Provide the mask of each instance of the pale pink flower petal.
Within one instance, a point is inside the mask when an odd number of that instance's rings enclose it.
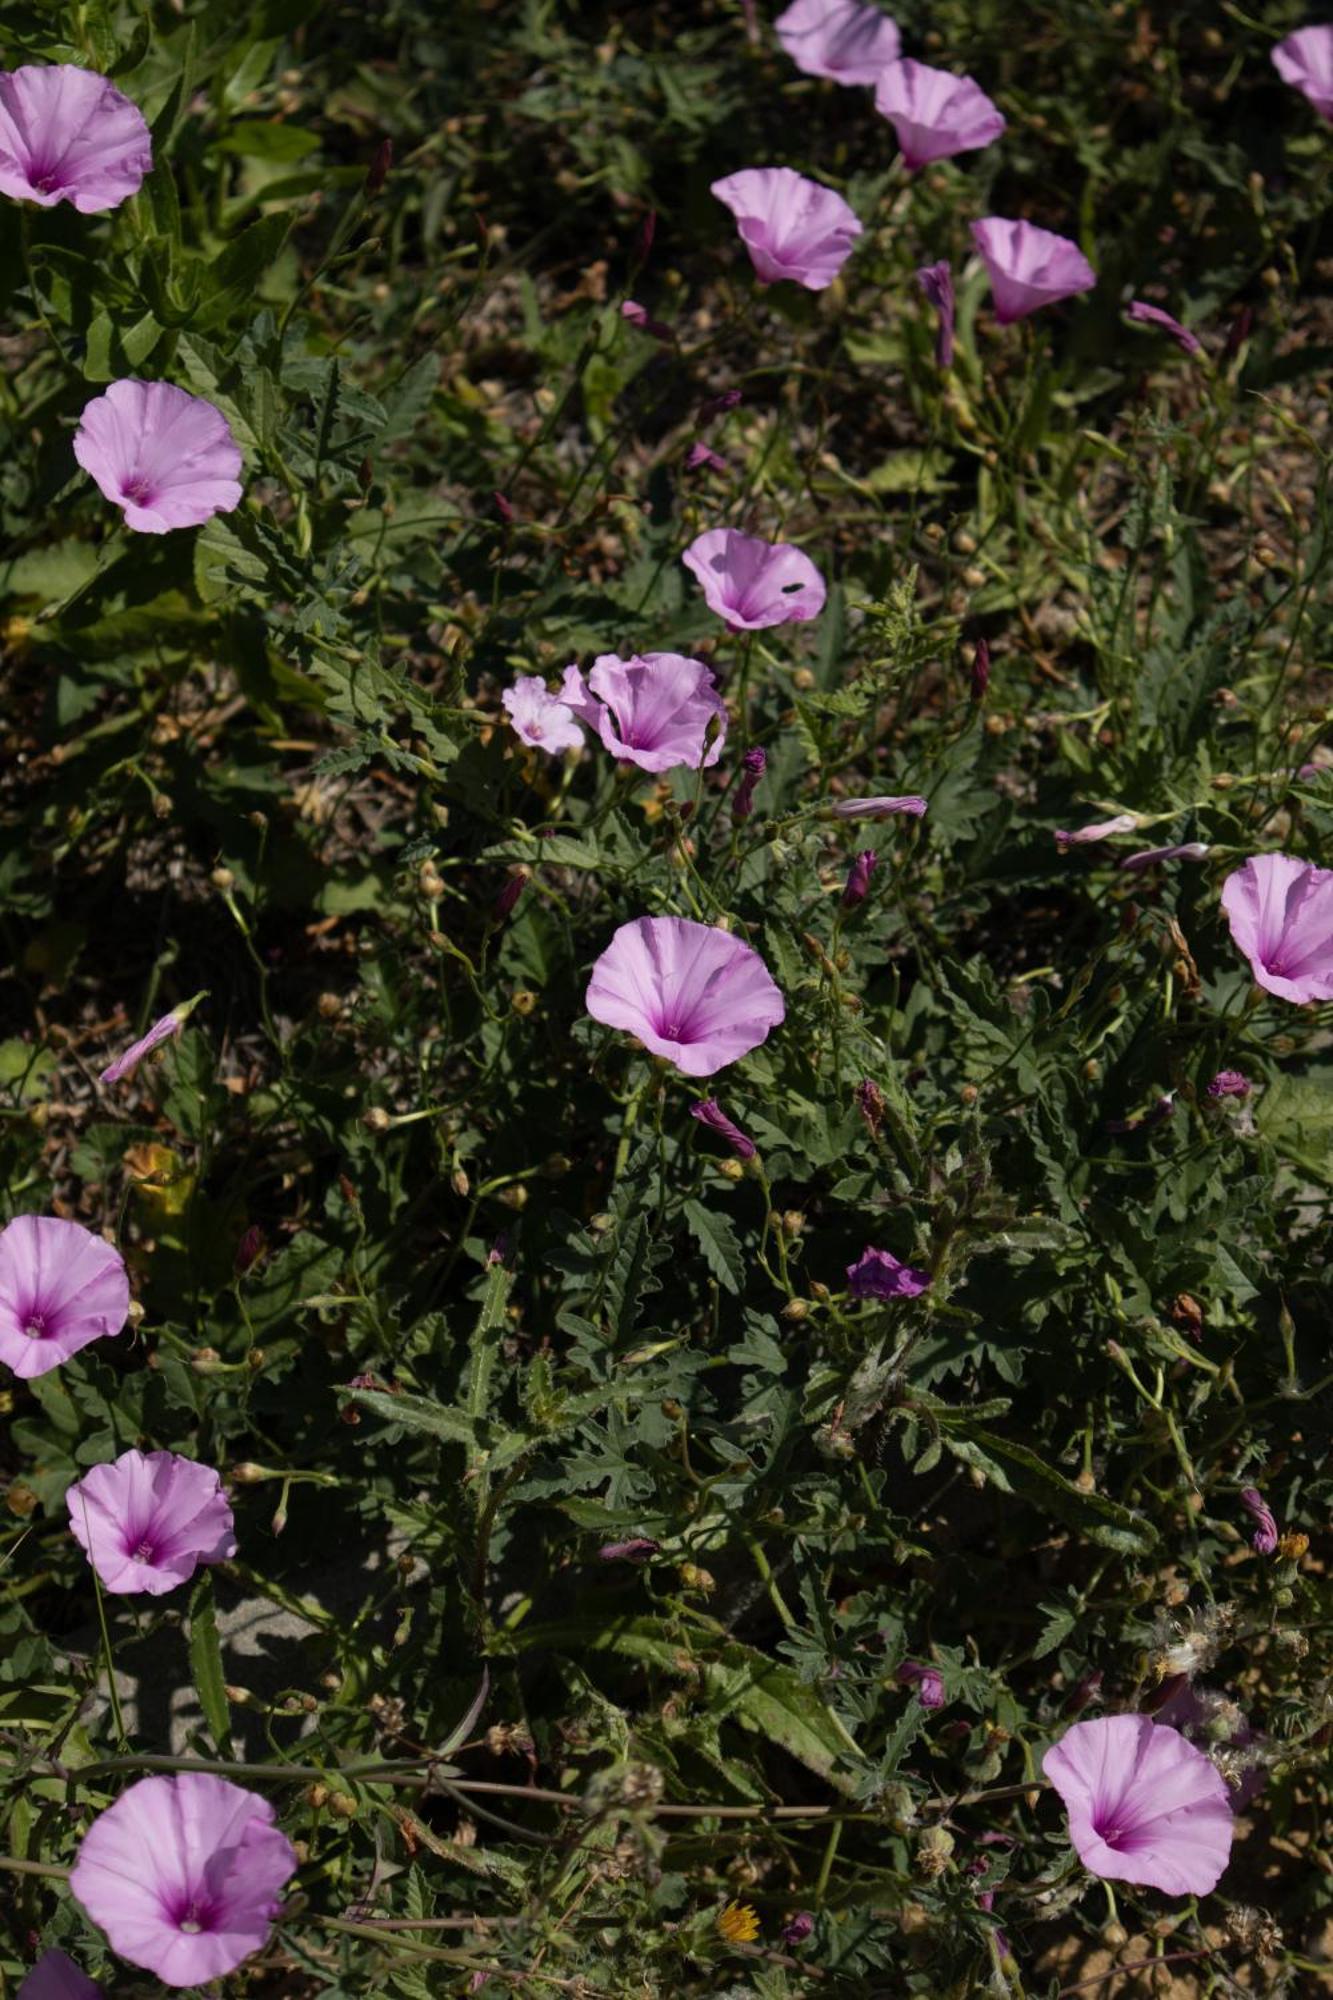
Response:
[[[775,31],[784,50],[804,73],[849,85],[873,85],[881,69],[900,55],[900,32],[892,19],[873,6],[858,4],[858,0],[795,0],[774,22]]]
[[[1078,830],[1056,829],[1054,835],[1057,845],[1063,850],[1072,845],[1099,842],[1117,834],[1136,830],[1139,823],[1137,815],[1123,812],[1104,822],[1096,822]]]
[[[1000,137],[1007,125],[1003,115],[974,80],[905,59],[887,66],[876,81],[876,110],[893,125],[905,166],[912,171],[937,160],[984,147]]]
[[[789,622],[808,622],[820,614],[827,598],[826,584],[813,562],[796,546],[784,543],[775,544],[729,529],[712,529],[698,536],[681,558],[702,585],[709,608],[736,630],[758,630]]]
[[[121,1332],[129,1312],[130,1292],[124,1261],[118,1252],[80,1224],[54,1217],[18,1216],[0,1234],[0,1357],[20,1378],[31,1379],[47,1372],[96,1339]]]
[[[1204,351],[1199,339],[1171,314],[1145,301],[1132,300],[1126,309],[1128,317],[1135,322],[1152,326],[1161,331],[1188,355],[1195,358]]]
[[[731,1064],[762,1043],[785,1016],[784,1000],[758,953],[740,939],[706,925],[675,917],[644,917],[620,927],[594,967],[584,1003],[595,1020],[633,1035],[652,1053],[666,1058],[685,1074],[703,1077]]]
[[[162,1595],[189,1580],[198,1566],[232,1558],[236,1552],[233,1516],[216,1471],[170,1452],[143,1453],[130,1449],[113,1462],[95,1466],[65,1493],[72,1533],[90,1559],[104,1588],[112,1593]]]
[[[599,730],[604,747],[615,756],[656,774],[682,766],[698,770],[718,762],[728,728],[726,707],[716,692],[711,670],[702,662],[673,653],[652,653],[624,660],[615,655],[598,656],[588,677],[588,687],[601,704]]]
[[[836,278],[863,229],[851,207],[838,194],[788,168],[745,169],[713,183],[710,191],[732,211],[758,276],[764,283],[790,279],[812,290],[825,290]]]
[[[555,754],[582,747],[584,739],[571,707],[562,697],[551,694],[544,680],[537,676],[519,676],[510,688],[503,691],[501,700],[516,734],[528,745]]]
[[[1333,23],[1322,23],[1298,30],[1276,45],[1271,52],[1271,61],[1283,80],[1301,92],[1323,119],[1333,121]]]
[[[16,2000],[100,2000],[102,1990],[62,1951],[54,1949],[45,1953],[24,1979],[18,1989]]]
[[[1084,1865],[1100,1877],[1154,1887],[1172,1895],[1205,1894],[1214,1888],[1228,1862],[1234,1821],[1225,1783],[1213,1764],[1177,1730],[1159,1725],[1142,1715],[1120,1715],[1075,1723],[1043,1757],[1043,1770],[1066,1804],[1072,1841]]]
[[[135,1042],[101,1072],[98,1079],[103,1084],[117,1082],[133,1072],[141,1060],[164,1042],[179,1035],[194,1008],[203,995],[197,995],[154,1022],[145,1035]]]
[[[901,795],[837,801],[830,806],[832,816],[845,820],[881,820],[894,815],[903,814],[920,817],[928,811],[928,802],[918,795]]]
[[[575,662],[564,669],[558,698],[577,720],[599,734],[603,706],[590,692],[581,670]]]
[[[121,506],[128,528],[153,535],[201,524],[216,514],[233,511],[240,502],[242,458],[224,416],[214,405],[168,383],[118,380],[85,406],[73,442],[74,456],[108,499]]]
[[[1333,999],[1333,873],[1279,852],[1253,857],[1226,879],[1221,898],[1234,942],[1248,959],[1256,982],[1272,993],[1300,1005]]]
[[[274,1809],[266,1800],[223,1779],[199,1772],[169,1776],[150,1776],[137,1782],[95,1820],[85,1835],[69,1879],[70,1892],[91,1919],[104,1930],[114,1950],[131,1964],[152,1970],[168,1987],[191,1987],[224,1976],[266,1945],[282,1890],[298,1864],[290,1843],[274,1824]]]
[[[989,217],[971,224],[971,234],[990,277],[997,321],[1009,324],[1042,308],[1094,287],[1098,277],[1079,248],[1070,240],[1023,220]]]
[[[135,193],[152,167],[151,138],[139,108],[102,75],[74,65],[27,66],[0,75],[0,193],[47,207],[69,200],[82,214],[110,211]]]

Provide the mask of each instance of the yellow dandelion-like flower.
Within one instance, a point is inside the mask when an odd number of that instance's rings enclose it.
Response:
[[[721,1936],[729,1943],[752,1943],[759,1935],[759,1920],[753,1907],[731,1902],[720,1911],[716,1919],[716,1926]]]

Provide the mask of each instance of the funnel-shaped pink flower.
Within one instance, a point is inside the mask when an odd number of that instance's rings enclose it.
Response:
[[[905,59],[883,69],[876,84],[875,109],[893,125],[905,166],[913,171],[933,161],[984,147],[1000,137],[1007,125],[1003,115],[974,80]]]
[[[525,744],[555,754],[582,747],[584,738],[571,706],[560,696],[552,695],[542,677],[519,675],[510,688],[503,691],[501,701],[515,732]]]
[[[1333,121],[1333,23],[1323,23],[1298,30],[1276,45],[1271,52],[1272,63],[1284,81],[1301,92],[1323,119]]]
[[[1154,1887],[1172,1895],[1205,1894],[1213,1889],[1228,1864],[1234,1821],[1224,1780],[1211,1762],[1178,1731],[1139,1715],[1119,1715],[1074,1724],[1043,1757],[1043,1769],[1066,1805],[1072,1841],[1084,1865],[1098,1876]]]
[[[27,1215],[16,1218],[0,1234],[0,1358],[19,1378],[30,1379],[48,1372],[94,1340],[121,1332],[129,1313],[130,1296],[125,1264],[118,1252],[80,1224],[56,1218]]]
[[[758,276],[764,283],[791,280],[815,291],[825,289],[835,280],[863,227],[850,206],[835,192],[786,167],[744,170],[713,183],[710,191],[732,211]]]
[[[1333,872],[1277,852],[1253,857],[1227,878],[1220,897],[1234,941],[1249,961],[1255,981],[1270,992],[1301,1005],[1333,998]]]
[[[241,499],[242,457],[223,414],[210,403],[170,384],[128,379],[115,382],[85,406],[73,442],[75,457],[108,499],[121,506],[128,528],[153,535],[199,525],[216,514],[233,511]]]
[[[858,1299],[887,1300],[920,1296],[930,1286],[930,1274],[926,1271],[902,1264],[892,1253],[868,1246],[855,1263],[847,1267],[848,1288],[852,1296]]]
[[[227,1560],[236,1554],[233,1516],[216,1471],[170,1452],[143,1453],[131,1448],[114,1461],[95,1466],[65,1493],[72,1534],[87,1554],[104,1588],[112,1593],[161,1595],[188,1581],[199,1565]]]
[[[16,2000],[101,2000],[101,1989],[63,1952],[57,1949],[46,1952],[27,1975],[18,1989]]]
[[[604,747],[615,756],[657,774],[681,766],[696,769],[716,764],[726,737],[727,709],[716,692],[711,670],[699,661],[673,653],[652,653],[624,660],[615,655],[599,656],[588,676],[588,689],[600,701],[599,730]]]
[[[1095,287],[1098,277],[1079,248],[1070,240],[1022,220],[989,217],[971,224],[972,237],[990,276],[996,316],[1001,325],[1014,322],[1046,306]]]
[[[102,75],[71,65],[27,66],[0,75],[0,193],[48,207],[67,200],[84,214],[111,210],[135,193],[152,167],[151,139],[146,122],[138,108]]]
[[[858,0],[796,0],[774,22],[775,31],[784,50],[804,73],[849,85],[873,85],[883,67],[899,57],[900,33],[893,20],[873,6],[858,4]]]
[[[261,1796],[204,1772],[149,1777],[132,1784],[111,1807],[98,1816],[85,1835],[69,1879],[70,1892],[124,1960],[154,1972],[168,1987],[193,1987],[227,1974],[266,1944],[284,1885],[298,1866],[291,1844],[275,1825],[274,1808]]]
[[[758,630],[789,622],[807,622],[820,615],[826,600],[826,585],[816,566],[798,547],[783,543],[775,544],[730,529],[710,529],[695,539],[681,558],[702,586],[709,608],[736,630]]]
[[[621,926],[594,966],[586,997],[588,1012],[601,1023],[631,1033],[652,1053],[666,1058],[688,1076],[706,1076],[736,1061],[763,1042],[785,1016],[784,1000],[758,953],[738,938],[700,923],[675,917],[642,918]]]

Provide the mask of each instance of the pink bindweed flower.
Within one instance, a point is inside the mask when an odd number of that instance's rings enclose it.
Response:
[[[17,1991],[16,2000],[100,2000],[102,1990],[62,1951],[54,1949],[45,1953],[24,1979]]]
[[[767,760],[765,751],[757,746],[744,751],[742,758],[742,775],[734,796],[731,815],[734,822],[742,823],[752,817],[754,793],[766,770]]]
[[[1224,1070],[1217,1073],[1206,1087],[1208,1097],[1215,1099],[1234,1096],[1240,1098],[1248,1096],[1253,1086],[1250,1081],[1243,1073],[1232,1070]]]
[[[131,1964],[148,1969],[170,1987],[194,1987],[229,1973],[266,1944],[283,1888],[299,1864],[291,1844],[274,1823],[274,1809],[263,1797],[205,1772],[139,1779],[95,1820],[84,1837],[69,1879],[70,1891],[83,1910],[105,1932],[114,1950]]]
[[[971,224],[971,235],[990,276],[996,316],[1001,325],[1012,323],[1042,308],[1095,287],[1098,277],[1076,243],[1023,220],[989,217]]]
[[[1211,1892],[1227,1866],[1234,1819],[1224,1781],[1210,1761],[1178,1732],[1141,1715],[1119,1715],[1075,1723],[1043,1757],[1043,1769],[1066,1805],[1072,1841],[1085,1868],[1106,1879],[1128,1881],[1178,1896]]]
[[[1267,1555],[1274,1553],[1278,1547],[1279,1533],[1275,1517],[1258,1490],[1253,1487],[1246,1487],[1240,1491],[1240,1500],[1257,1524],[1251,1545],[1258,1554]]]
[[[215,515],[235,510],[241,500],[242,457],[224,416],[212,404],[170,384],[129,379],[112,382],[104,393],[85,405],[73,441],[74,456],[107,498],[122,507],[125,523],[132,531],[154,534],[200,525]]]
[[[882,70],[876,84],[875,109],[893,125],[905,167],[911,172],[934,161],[989,145],[1003,134],[1007,124],[1003,115],[973,79],[906,59],[892,63]]]
[[[955,298],[951,266],[946,259],[919,269],[915,273],[917,281],[929,302],[936,307],[939,317],[935,356],[936,365],[942,370],[951,367],[954,352]]]
[[[877,1139],[886,1109],[886,1102],[882,1091],[872,1078],[863,1078],[856,1087],[855,1098],[857,1108],[870,1133],[871,1137]]]
[[[743,392],[734,388],[722,392],[700,405],[698,412],[698,421],[706,422],[739,406],[743,401]]]
[[[854,908],[865,900],[869,890],[871,875],[878,861],[878,854],[873,850],[863,850],[854,857],[842,895],[843,908]]]
[[[216,1470],[164,1450],[147,1454],[131,1448],[113,1462],[97,1465],[66,1490],[71,1532],[89,1558],[105,1590],[113,1593],[162,1595],[188,1581],[199,1566],[232,1558],[237,1550],[233,1516]]]
[[[74,65],[26,66],[0,76],[0,194],[49,207],[66,200],[84,215],[112,210],[136,193],[153,164],[149,129],[138,107],[102,75]]]
[[[636,329],[665,344],[674,344],[675,334],[671,327],[651,317],[646,308],[636,301],[625,299],[620,308],[622,318]]]
[[[815,291],[826,289],[838,275],[863,227],[851,207],[836,193],[788,168],[745,169],[713,183],[710,191],[732,211],[758,277],[765,284],[789,279]]]
[[[527,887],[527,877],[521,873],[510,874],[494,900],[491,910],[491,923],[496,926],[504,924],[512,914]]]
[[[904,1662],[895,1670],[895,1678],[900,1684],[916,1686],[916,1699],[922,1708],[937,1709],[945,1704],[945,1692],[943,1678],[937,1668],[914,1662]]]
[[[790,1948],[804,1943],[812,1933],[814,1928],[813,1913],[802,1911],[792,1914],[785,1922],[780,1933],[781,1941]]]
[[[694,1103],[690,1108],[693,1117],[726,1140],[738,1157],[746,1161],[756,1156],[757,1149],[754,1143],[722,1110],[716,1099],[706,1099]]]
[[[885,1300],[916,1297],[926,1291],[930,1284],[930,1273],[901,1263],[889,1252],[867,1246],[858,1260],[846,1268],[849,1290],[853,1298]]]
[[[1290,35],[1272,49],[1271,60],[1283,81],[1300,91],[1322,118],[1333,121],[1333,22],[1308,26]]]
[[[927,800],[917,795],[875,797],[862,799],[837,801],[829,808],[834,817],[845,820],[871,819],[880,820],[900,813],[920,818],[928,809]]]
[[[626,1541],[604,1545],[598,1551],[598,1559],[604,1562],[625,1561],[642,1564],[660,1551],[661,1544],[656,1539],[645,1537],[635,1537]]]
[[[1243,1711],[1227,1695],[1191,1680],[1188,1675],[1178,1675],[1169,1688],[1166,1699],[1150,1705],[1156,1723],[1176,1729],[1208,1756],[1224,1779],[1233,1811],[1245,1808],[1265,1785],[1264,1738],[1252,1729]]]
[[[1254,978],[1265,990],[1300,1005],[1333,998],[1333,873],[1279,852],[1250,858],[1225,880],[1221,900],[1234,942],[1249,961]]]
[[[501,701],[515,732],[524,743],[555,755],[582,748],[584,737],[571,705],[560,696],[552,694],[541,676],[520,676],[502,693]]]
[[[848,85],[873,85],[886,64],[898,59],[901,38],[896,23],[876,7],[858,4],[858,0],[796,0],[775,20],[774,29],[784,50],[804,73]]]
[[[131,1073],[143,1058],[166,1041],[179,1035],[193,1010],[205,996],[200,993],[157,1020],[142,1038],[135,1042],[100,1073],[98,1081],[104,1084],[118,1082]]]
[[[15,1218],[0,1234],[0,1357],[21,1380],[42,1376],[97,1338],[119,1334],[129,1314],[130,1292],[124,1261],[117,1251],[80,1224],[53,1217],[26,1215]]]
[[[823,577],[810,559],[792,544],[773,543],[729,529],[710,529],[696,538],[683,553],[682,561],[702,586],[708,607],[734,630],[755,631],[786,623],[812,621],[823,610],[827,593]]]
[[[717,693],[711,669],[701,662],[675,653],[652,653],[623,660],[615,655],[599,656],[588,676],[587,687],[602,705],[598,725],[603,745],[612,755],[657,774],[682,766],[697,770],[716,764],[725,741],[728,717],[725,705]]]
[[[1138,824],[1138,816],[1123,812],[1104,822],[1093,823],[1079,830],[1056,829],[1053,837],[1062,851],[1073,845],[1099,842],[1119,833],[1134,831]]]
[[[1161,331],[1189,356],[1195,357],[1205,352],[1199,339],[1169,313],[1147,302],[1132,299],[1126,310],[1128,318],[1137,323],[1149,325]]]
[[[668,916],[641,918],[621,926],[595,964],[584,1003],[594,1020],[634,1035],[651,1054],[665,1057],[686,1075],[706,1076],[735,1062],[763,1042],[785,1016],[784,1000],[758,953],[733,935],[690,920]]]
[[[729,470],[727,460],[702,441],[697,440],[690,445],[685,461],[687,470],[696,470],[702,465],[719,472],[725,472]]]
[[[1122,859],[1120,865],[1124,870],[1141,871],[1151,866],[1173,860],[1203,861],[1211,850],[1207,843],[1190,842],[1184,844],[1139,851]]]

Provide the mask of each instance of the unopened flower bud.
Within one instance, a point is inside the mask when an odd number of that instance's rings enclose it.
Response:
[[[510,1004],[514,1013],[525,1018],[531,1015],[539,1005],[539,995],[527,989],[518,989],[511,996]]]
[[[212,871],[210,877],[213,886],[223,893],[227,893],[234,887],[235,879],[233,872],[224,866],[220,866]]]
[[[366,1130],[376,1134],[382,1134],[390,1130],[391,1120],[389,1113],[380,1106],[371,1106],[362,1115],[361,1123]]]
[[[196,1350],[191,1357],[190,1365],[194,1372],[201,1374],[216,1373],[221,1365],[221,1357],[215,1348],[205,1346]]]
[[[529,1196],[527,1187],[522,1183],[514,1183],[498,1191],[498,1199],[515,1211],[520,1211],[527,1206]]]
[[[781,1318],[791,1321],[797,1321],[802,1320],[808,1316],[810,1309],[809,1302],[801,1298],[793,1298],[781,1310]]]

